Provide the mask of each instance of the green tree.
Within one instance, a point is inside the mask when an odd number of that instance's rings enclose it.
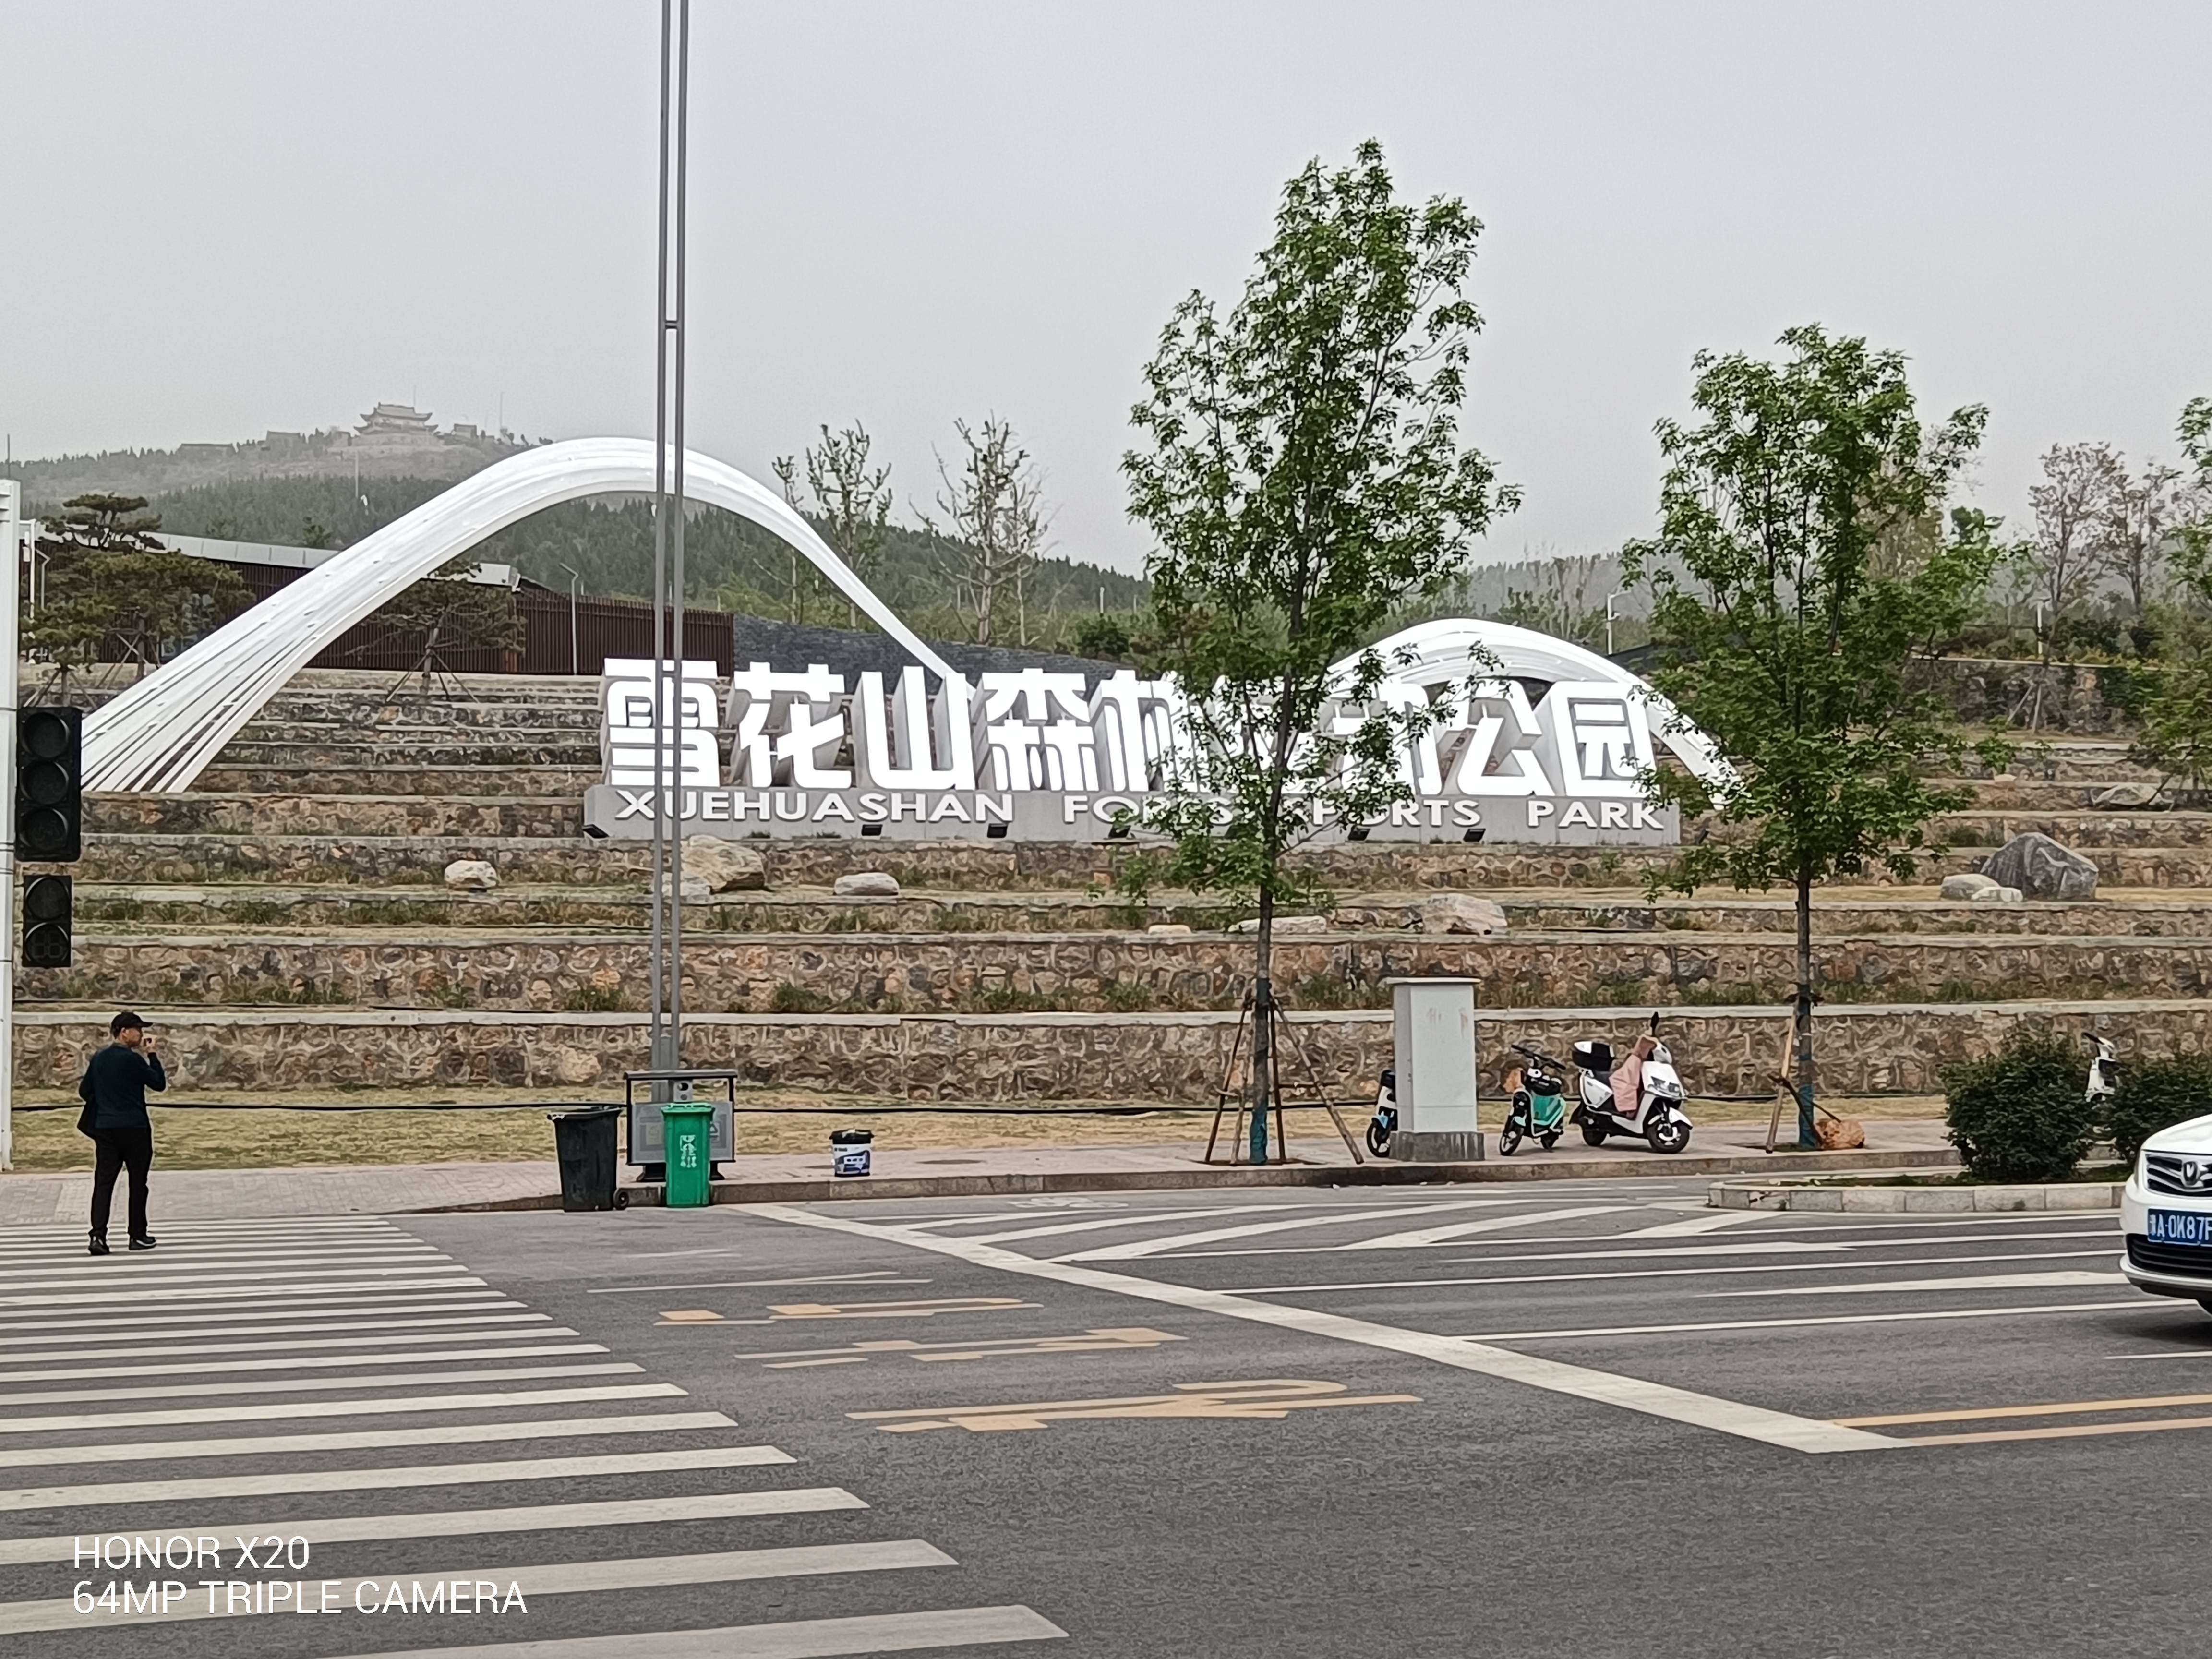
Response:
[[[1407,795],[1398,771],[1405,742],[1435,711],[1376,711],[1373,698],[1388,666],[1372,649],[1360,653],[1348,683],[1334,672],[1402,599],[1437,591],[1460,574],[1471,540],[1518,498],[1456,434],[1470,343],[1481,319],[1464,291],[1481,225],[1457,198],[1400,203],[1378,143],[1369,140],[1340,170],[1312,162],[1285,185],[1272,242],[1227,314],[1198,292],[1178,305],[1146,373],[1147,396],[1132,412],[1141,445],[1124,458],[1133,517],[1153,532],[1152,653],[1188,698],[1190,739],[1144,823],[1173,840],[1169,854],[1126,866],[1132,891],[1154,880],[1232,893],[1255,907],[1252,1160],[1265,1163],[1273,1079],[1271,953],[1276,906],[1308,890],[1309,878],[1285,869],[1285,856],[1329,823],[1358,823]]]
[[[407,641],[419,654],[416,668],[427,695],[434,675],[452,672],[453,659],[465,652],[520,650],[527,632],[507,586],[471,579],[478,560],[473,552],[456,557],[428,577],[416,581],[374,612],[368,621]]]
[[[825,425],[820,428],[822,443],[805,448],[800,458],[781,457],[772,463],[788,502],[811,517],[830,545],[863,581],[873,586],[890,533],[890,467],[871,467],[872,438],[857,421],[850,428],[834,433]],[[825,580],[793,550],[788,550],[790,621],[804,622],[806,590],[823,586]],[[798,476],[803,463],[809,501],[803,508],[799,497]],[[856,605],[846,600],[847,627],[860,626]]]
[[[938,502],[951,531],[941,541],[945,571],[951,581],[953,605],[978,644],[993,644],[994,628],[1004,641],[1007,609],[1013,610],[1017,645],[1029,645],[1027,593],[1046,544],[1050,520],[1039,471],[1007,422],[988,416],[979,427],[955,421],[964,453],[957,471],[939,459],[940,483]]]
[[[125,661],[149,666],[245,608],[252,600],[244,581],[228,566],[171,550],[159,540],[160,515],[148,513],[144,498],[90,493],[69,499],[58,514],[44,517],[36,550],[46,562],[40,602],[23,629],[26,643],[58,666],[59,681],[113,653]]]
[[[1932,762],[1955,766],[1969,745],[1941,699],[1911,672],[1968,622],[2000,556],[1994,519],[1964,508],[1944,509],[1984,431],[1985,410],[1968,406],[1928,429],[1917,413],[1902,356],[1806,325],[1785,333],[1784,362],[1702,353],[1695,359],[1694,425],[1662,420],[1656,429],[1666,463],[1657,536],[1624,549],[1625,580],[1650,590],[1657,692],[1714,739],[1735,768],[1734,781],[1717,784],[1669,769],[1650,780],[1656,797],[1717,819],[1717,831],[1655,876],[1652,887],[1687,891],[1716,878],[1747,889],[1790,883],[1796,897],[1796,1066],[1801,1146],[1815,1142],[1811,905],[1815,884],[1882,866],[1902,879],[1937,848],[1926,838],[1930,818],[1969,804],[1970,791],[1932,786],[1923,774]],[[1983,744],[1985,757],[2001,761],[2002,745]]]
[[[2134,757],[2183,777],[2191,793],[2201,793],[2212,764],[2212,659],[2203,648],[2204,629],[2200,620],[2183,618],[2195,623],[2174,629],[2171,641],[2172,658],[2142,672],[2141,734],[2133,750]],[[2186,404],[2178,423],[2178,437],[2186,465],[2172,482],[2167,526],[2170,549],[2166,564],[2180,594],[2200,610],[2212,606],[2212,399],[2198,398]]]

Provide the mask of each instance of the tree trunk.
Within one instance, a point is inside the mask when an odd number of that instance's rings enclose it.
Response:
[[[1814,1001],[1811,935],[1812,878],[1809,871],[1801,870],[1796,881],[1796,949],[1797,983],[1795,1004],[1796,1078],[1798,1108],[1798,1145],[1802,1150],[1816,1147],[1814,1046],[1812,1021]]]
[[[1268,1162],[1268,1115],[1273,1105],[1274,1064],[1272,1039],[1273,1005],[1270,977],[1273,904],[1271,892],[1263,888],[1260,896],[1259,925],[1256,938],[1255,973],[1253,1018],[1252,1113],[1249,1142],[1250,1164],[1260,1167]]]

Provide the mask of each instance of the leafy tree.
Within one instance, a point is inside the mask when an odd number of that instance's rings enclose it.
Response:
[[[70,499],[58,513],[44,518],[36,550],[47,561],[40,603],[23,629],[26,643],[58,665],[60,680],[112,653],[146,667],[244,609],[252,599],[244,581],[228,566],[171,550],[159,540],[160,515],[147,513],[144,498],[89,493]]]
[[[1078,655],[1104,661],[1126,661],[1133,659],[1135,650],[1134,618],[1129,616],[1103,611],[1080,619],[1074,629],[1073,647]]]
[[[1696,423],[1659,422],[1664,473],[1657,537],[1624,549],[1625,580],[1651,592],[1656,690],[1716,741],[1735,769],[1735,781],[1717,785],[1670,769],[1650,780],[1656,797],[1717,819],[1717,834],[1686,849],[1652,884],[1684,891],[1716,878],[1747,889],[1790,883],[1796,894],[1796,1036],[1801,1145],[1815,1144],[1811,902],[1816,883],[1883,866],[1902,878],[1928,853],[1928,820],[1969,804],[1971,791],[1931,787],[1922,773],[1930,761],[1957,762],[1967,745],[1939,696],[1915,684],[1911,663],[1934,655],[1970,617],[1998,556],[1994,520],[1966,509],[1942,512],[1983,432],[1985,411],[1966,407],[1929,430],[1917,414],[1902,356],[1806,325],[1783,335],[1784,362],[1702,353],[1694,360]]]
[[[1050,516],[1043,502],[1041,474],[1007,422],[988,416],[978,428],[957,420],[954,425],[965,453],[957,472],[939,458],[941,486],[937,500],[951,531],[945,544],[956,608],[966,621],[977,644],[991,644],[1011,603],[1019,645],[1028,645],[1026,590],[1046,544]]]
[[[822,442],[802,451],[810,514],[831,546],[861,580],[872,586],[889,534],[889,514],[893,497],[889,483],[890,467],[870,468],[872,439],[858,422],[834,434],[826,425],[821,427]],[[789,550],[791,622],[805,621],[801,570],[805,570],[807,586],[821,586],[824,580],[793,550]],[[798,508],[797,478],[800,463],[784,456],[772,463],[787,500]],[[859,627],[857,607],[847,600],[847,626]]]
[[[2212,1060],[2202,1055],[2185,1055],[2123,1066],[2118,1089],[2106,1103],[2105,1129],[2112,1138],[2118,1159],[2132,1167],[2147,1139],[2162,1128],[2212,1113]]]
[[[507,586],[471,580],[478,558],[472,551],[455,558],[430,576],[416,581],[372,614],[369,622],[407,640],[419,653],[418,668],[426,694],[434,675],[451,672],[454,658],[467,652],[520,650],[526,641],[526,627]]]
[[[1158,539],[1149,562],[1156,659],[1189,698],[1191,741],[1144,821],[1174,843],[1164,860],[1132,860],[1124,880],[1133,892],[1154,879],[1232,893],[1255,905],[1252,1160],[1265,1162],[1273,1080],[1271,951],[1277,904],[1304,895],[1309,879],[1284,869],[1285,856],[1330,822],[1358,823],[1407,795],[1398,770],[1404,743],[1435,711],[1376,711],[1373,700],[1387,665],[1366,650],[1346,683],[1332,673],[1402,599],[1440,590],[1461,572],[1471,541],[1518,497],[1456,434],[1470,343],[1481,319],[1464,291],[1481,225],[1455,198],[1412,205],[1397,200],[1380,145],[1369,140],[1343,169],[1312,162],[1285,186],[1273,240],[1227,314],[1197,292],[1177,306],[1146,374],[1148,393],[1131,416],[1141,444],[1124,458],[1133,515]]]
[[[2124,465],[2107,444],[2079,443],[2054,446],[2042,459],[2043,481],[2027,491],[2035,526],[2033,537],[2020,550],[2017,565],[2028,580],[2028,597],[2039,605],[2038,647],[2045,654],[2065,622],[2087,601],[2113,561],[2110,538],[2117,495],[2128,483]]]
[[[2212,766],[2212,659],[2201,649],[2202,625],[2177,633],[2174,659],[2148,668],[2142,676],[2141,733],[2132,752],[2135,758],[2185,778],[2191,793],[2201,793]],[[2180,592],[2201,607],[2212,605],[2212,400],[2200,398],[2187,404],[2178,423],[2178,436],[2187,466],[2172,488],[2168,565]]]

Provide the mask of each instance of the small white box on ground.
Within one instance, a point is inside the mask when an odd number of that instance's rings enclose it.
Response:
[[[1387,981],[1393,991],[1397,1127],[1389,1151],[1393,1159],[1423,1162],[1470,1161],[1485,1156],[1478,1121],[1477,1058],[1474,980],[1463,978],[1406,978]]]

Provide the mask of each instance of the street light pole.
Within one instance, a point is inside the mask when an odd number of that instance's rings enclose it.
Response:
[[[12,479],[0,479],[0,562],[6,568],[0,579],[0,1171],[12,1168],[12,1095],[16,915],[13,809],[20,663],[19,640],[20,599],[27,550],[23,547],[19,484]]]

